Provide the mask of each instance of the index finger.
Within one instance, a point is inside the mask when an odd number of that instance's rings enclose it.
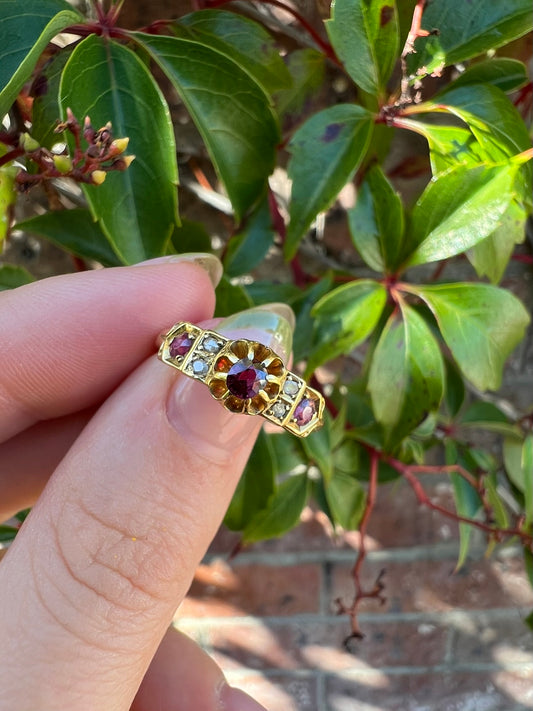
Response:
[[[221,266],[213,255],[204,254],[173,257],[165,262],[92,271],[49,278],[0,295],[0,443],[40,420],[54,418],[84,409],[100,402],[154,349],[154,334],[180,320],[199,321],[211,317],[214,307],[213,283],[220,278]]]

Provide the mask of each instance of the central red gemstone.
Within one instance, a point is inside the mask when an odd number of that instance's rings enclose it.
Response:
[[[232,394],[241,399],[248,399],[253,397],[258,394],[260,390],[266,386],[266,371],[262,368],[260,363],[254,363],[248,358],[243,358],[233,365],[229,370],[226,381],[228,389]]]

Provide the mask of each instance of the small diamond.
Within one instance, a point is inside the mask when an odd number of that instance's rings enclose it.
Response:
[[[194,337],[192,337],[188,332],[183,332],[177,336],[170,342],[169,347],[169,353],[172,358],[174,358],[186,355],[190,349],[194,341]]]
[[[303,398],[297,406],[294,412],[294,419],[297,425],[301,428],[308,424],[312,420],[315,415],[317,410],[316,407],[317,405],[316,400],[309,398]]]
[[[279,402],[274,404],[271,410],[272,414],[277,418],[281,420],[282,419],[283,419],[286,413],[286,407],[283,403]]]
[[[196,359],[198,360],[193,361],[192,366],[193,373],[198,376],[204,376],[208,371],[209,367],[207,362],[201,359]]]
[[[295,396],[298,392],[300,388],[299,384],[293,380],[286,380],[284,384],[283,389],[284,393],[290,396]]]
[[[203,349],[209,353],[217,353],[221,349],[221,345],[214,337],[209,337],[203,341]]]

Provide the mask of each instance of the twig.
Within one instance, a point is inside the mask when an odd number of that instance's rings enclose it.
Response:
[[[401,87],[400,104],[410,103],[412,99],[410,91],[406,57],[415,51],[414,44],[417,38],[429,36],[430,32],[421,28],[422,15],[427,2],[427,0],[418,0],[414,9],[411,25],[400,59],[401,63],[401,71],[402,75],[401,82]]]

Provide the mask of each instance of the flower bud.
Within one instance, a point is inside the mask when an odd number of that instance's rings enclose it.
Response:
[[[104,182],[106,178],[106,172],[101,170],[95,170],[91,172],[91,177],[93,184],[98,185],[100,185]]]
[[[70,156],[66,155],[53,155],[53,160],[55,167],[60,173],[65,174],[69,173],[73,169],[73,164]]]
[[[126,149],[128,145],[129,141],[129,137],[125,137],[123,138],[119,138],[112,141],[110,148],[110,155],[113,156],[122,154]]]
[[[35,151],[40,148],[39,143],[32,137],[27,133],[22,133],[19,140],[20,142],[20,146],[23,150],[27,152],[31,152]]]

